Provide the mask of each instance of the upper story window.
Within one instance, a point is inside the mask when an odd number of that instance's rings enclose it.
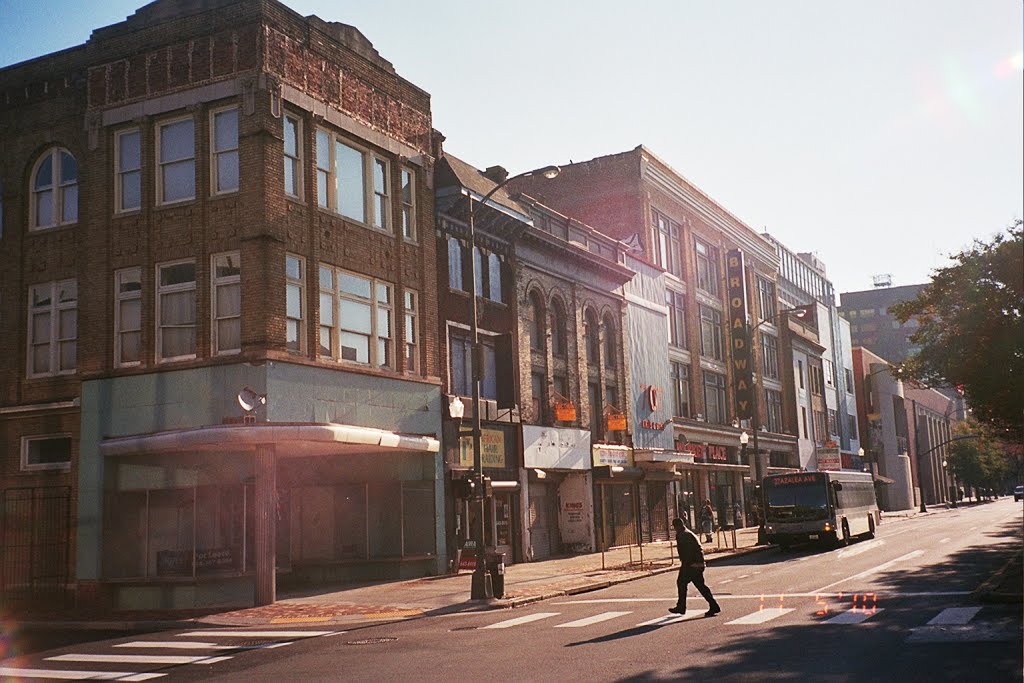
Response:
[[[404,336],[405,352],[404,356],[405,370],[409,372],[417,372],[419,367],[418,324],[418,292],[406,289],[403,295],[404,323]]]
[[[679,224],[656,211],[652,211],[652,219],[655,238],[654,242],[655,248],[655,260],[658,265],[678,277],[682,277],[680,228]]]
[[[757,277],[758,314],[761,320],[774,320],[776,307],[777,298],[775,288],[775,283],[761,277]]]
[[[157,192],[158,204],[167,204],[194,199],[196,195],[195,176],[195,127],[193,118],[184,118],[158,124],[156,133],[157,137],[157,175],[158,187]]]
[[[413,240],[417,239],[416,220],[416,199],[415,174],[410,168],[402,168],[400,176],[401,177],[402,225],[402,232],[404,239]]]
[[[500,256],[495,253],[476,247],[474,260],[476,283],[476,295],[497,302],[502,302],[502,266]]]
[[[118,213],[139,210],[142,202],[141,177],[141,134],[138,128],[120,131],[115,136],[116,179],[115,186],[115,206]]]
[[[285,113],[283,126],[284,146],[284,185],[285,193],[289,196],[297,198],[301,197],[302,185],[302,172],[301,121],[296,117]]]
[[[852,371],[848,368],[844,368],[845,384],[845,388],[847,393],[852,394],[854,393],[854,385]]]
[[[615,322],[610,315],[605,315],[603,322],[603,326],[605,353],[605,357],[604,361],[607,368],[615,368],[617,365],[617,339]]]
[[[671,379],[673,394],[673,415],[681,417],[691,417],[691,412],[689,365],[672,360],[671,365]]]
[[[211,306],[213,318],[212,333],[212,346],[214,354],[229,354],[241,352],[240,334],[241,330],[241,283],[240,252],[229,252],[212,256],[212,289]]]
[[[719,311],[706,306],[699,306],[701,331],[700,339],[701,347],[700,351],[702,355],[717,360],[723,360],[723,348],[721,315]]]
[[[687,348],[685,297],[682,293],[671,290],[666,290],[666,301],[668,309],[669,343],[671,346],[682,349]]]
[[[766,388],[765,395],[767,422],[766,426],[769,431],[775,433],[783,433],[783,427],[782,398],[782,392]]]
[[[716,249],[697,239],[695,243],[697,274],[697,284],[698,288],[712,295],[717,296],[719,292],[718,255]]]
[[[77,162],[70,152],[62,148],[54,147],[47,151],[36,163],[32,176],[31,229],[35,230],[76,223],[78,219],[78,183]]]
[[[534,422],[539,423],[543,423],[547,420],[546,410],[548,403],[545,397],[546,382],[544,373],[533,371],[531,374],[531,406]]]
[[[142,304],[141,293],[141,268],[133,267],[117,271],[114,278],[115,298],[114,320],[115,324],[114,347],[114,364],[120,367],[133,366],[141,364],[141,308]]]
[[[55,434],[57,435],[34,436],[26,436],[21,438],[21,470],[26,471],[51,470],[68,470],[71,464],[72,452],[72,439],[70,434]]]
[[[798,360],[797,363],[798,380],[798,384],[800,389],[805,389],[804,372],[803,360]]]
[[[544,331],[544,307],[539,294],[533,291],[530,295],[526,318],[528,329],[530,344],[531,351],[543,351],[545,338]]]
[[[286,287],[286,348],[293,352],[305,352],[305,347],[305,299],[304,295],[305,285],[305,261],[302,257],[291,254],[286,254],[285,263]]]
[[[762,367],[762,372],[766,378],[779,379],[779,362],[778,341],[776,337],[765,333],[761,333]]]
[[[77,282],[74,278],[62,281],[39,284],[29,287],[28,364],[28,376],[33,377],[72,373],[77,369]]]
[[[588,309],[585,314],[585,337],[586,357],[589,365],[598,365],[600,361],[600,346],[599,325],[597,316],[593,309]]]
[[[567,356],[567,338],[565,309],[559,300],[554,300],[551,306],[551,320],[550,322],[551,332],[552,354],[556,357],[563,358]]]
[[[192,359],[196,357],[196,268],[194,260],[189,259],[157,265],[157,360],[161,362]]]
[[[320,356],[378,367],[394,368],[394,315],[393,284],[348,272],[323,264],[320,268]]]
[[[454,290],[465,291],[464,276],[464,262],[463,264],[464,250],[462,244],[458,239],[452,236],[448,236],[448,272],[449,288]]]
[[[391,230],[390,165],[385,158],[360,150],[322,129],[317,131],[317,173],[318,205],[352,220],[385,230]]]
[[[728,412],[726,398],[726,376],[707,371],[703,371],[705,408],[707,422],[714,424],[726,424],[728,420]]]
[[[239,154],[238,107],[225,108],[211,112],[211,174],[213,194],[223,194],[237,191],[239,187]]]
[[[472,396],[472,345],[470,333],[456,328],[449,328],[449,367],[450,371],[449,386],[451,392],[463,396]],[[493,338],[482,334],[479,339],[482,352],[483,370],[480,387],[481,398],[491,400],[497,399],[496,361],[496,350]]]

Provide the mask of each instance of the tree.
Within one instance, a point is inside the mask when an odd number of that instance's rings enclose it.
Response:
[[[972,419],[955,424],[953,431],[953,437],[946,455],[946,463],[949,471],[959,483],[978,489],[989,489],[997,492],[1003,490],[1008,479],[1012,478],[1014,465],[1005,443],[994,434],[992,430]]]
[[[902,366],[906,375],[929,386],[955,386],[962,391],[976,418],[1019,439],[1024,433],[1024,273],[1024,228],[1020,219],[988,243],[977,239],[969,249],[950,257],[954,264],[934,271],[932,282],[914,299],[890,306],[889,312],[903,323],[914,317],[920,326],[909,339],[921,349]]]

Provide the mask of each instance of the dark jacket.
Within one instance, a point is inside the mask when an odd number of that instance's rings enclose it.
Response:
[[[700,542],[696,535],[689,529],[688,528],[678,529],[676,535],[677,549],[681,562],[682,568],[697,568],[704,569],[705,563],[702,547]]]

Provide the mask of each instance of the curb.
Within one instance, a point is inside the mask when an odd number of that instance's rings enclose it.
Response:
[[[1019,561],[1019,557],[1011,557],[1003,566],[972,592],[972,596],[984,603],[1003,603],[1008,604],[1024,602],[1024,594],[1020,593],[1000,592],[997,589],[1014,564]]]

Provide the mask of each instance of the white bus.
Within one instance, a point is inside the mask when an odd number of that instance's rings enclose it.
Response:
[[[765,529],[768,542],[777,544],[784,550],[796,543],[816,541],[836,546],[848,544],[854,536],[874,537],[878,509],[872,475],[868,473],[845,471],[824,471],[770,475],[764,478],[762,490],[764,499]]]

